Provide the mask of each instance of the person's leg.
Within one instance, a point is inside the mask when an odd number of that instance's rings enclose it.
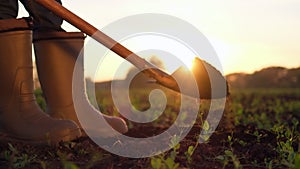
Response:
[[[16,18],[18,14],[18,0],[0,0],[0,19],[7,19]]]
[[[35,144],[56,144],[61,141],[69,141],[81,136],[81,133],[78,126],[73,121],[67,120],[58,120],[50,117],[40,109],[36,102],[33,91],[32,58],[32,33],[25,19],[2,19],[0,23],[0,77],[1,81],[0,86],[0,133],[1,141],[8,141],[12,140]]]
[[[45,95],[49,114],[53,117],[63,119],[69,119],[74,120],[77,124],[81,126],[79,121],[77,118],[72,99],[72,77],[76,59],[83,46],[83,34],[78,32],[74,33],[65,32],[61,29],[62,19],[56,16],[51,12],[37,4],[31,0],[21,0],[21,1],[34,19],[34,36],[35,34],[34,43],[34,47],[39,77],[44,95]],[[103,115],[110,125],[119,132],[124,133],[128,130],[125,122],[120,118],[107,116]],[[87,111],[87,115],[90,113],[98,114],[100,113],[91,107],[86,98],[86,102],[81,104],[81,105],[85,107]],[[105,129],[95,129],[100,134]],[[107,136],[111,133],[102,133],[102,136]],[[85,93],[84,84],[81,92]],[[83,83],[85,77],[81,77]],[[60,4],[61,0],[57,0]]]
[[[42,89],[47,103],[47,112],[53,117],[61,119],[69,119],[74,120],[77,124],[81,126],[75,111],[72,94],[72,87],[73,83],[80,86],[80,95],[83,101],[79,105],[75,105],[85,112],[87,118],[96,115],[103,116],[106,121],[117,131],[121,133],[127,132],[127,127],[125,121],[118,117],[115,117],[103,115],[89,104],[85,91],[83,67],[83,61],[82,56],[78,59],[79,55],[83,53],[84,37],[83,33],[75,32],[59,32],[35,32],[34,37],[34,45],[37,67]],[[111,132],[104,127],[100,128],[95,128],[93,124],[90,124],[87,129],[103,137],[109,137],[115,134]],[[81,69],[78,75],[80,80],[75,82],[73,80],[73,73],[76,61],[79,62]]]
[[[61,26],[63,22],[63,19],[57,16],[47,9],[38,4],[33,0],[20,0],[20,1],[33,19],[34,19],[34,32],[35,30],[42,31],[40,30],[49,31],[49,30],[56,31],[62,31]],[[59,0],[55,0],[58,2],[61,4],[61,1]]]

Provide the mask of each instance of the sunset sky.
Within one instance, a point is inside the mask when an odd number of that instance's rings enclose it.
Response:
[[[112,0],[106,1],[84,0],[63,0],[63,5],[72,11],[95,26],[100,29],[105,26],[121,18],[132,15],[146,13],[158,13],[172,15],[188,22],[196,27],[206,36],[213,46],[219,57],[223,67],[224,74],[236,72],[244,72],[251,73],[256,70],[269,66],[300,67],[300,0],[228,0],[224,1],[218,0],[209,1],[205,0],[153,0],[149,1],[133,0]],[[64,24],[64,28],[69,31],[77,30],[68,24]],[[22,8],[19,16],[26,15]]]

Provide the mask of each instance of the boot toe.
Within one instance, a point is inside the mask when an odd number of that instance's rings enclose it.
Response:
[[[123,134],[127,132],[128,132],[128,128],[125,121],[121,118],[116,117],[112,117],[107,120],[108,122],[111,126],[111,127],[120,133]]]
[[[74,122],[70,120],[57,120],[58,122],[55,128],[49,133],[51,136],[51,140],[54,140],[54,142],[69,141],[75,140],[81,136],[81,131],[79,126]]]

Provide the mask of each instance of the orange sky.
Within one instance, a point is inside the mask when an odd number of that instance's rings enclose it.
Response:
[[[267,66],[275,66],[296,67],[300,67],[300,30],[300,9],[299,11],[300,1],[296,0],[274,0],[270,1],[264,0],[253,0],[249,1],[233,0],[228,0],[224,1],[218,0],[211,1],[203,0],[166,0],[162,1],[156,0],[147,1],[135,0],[125,0],[95,1],[89,0],[83,1],[81,0],[63,1],[65,6],[95,26],[101,28],[117,20],[130,15],[146,13],[159,13],[171,15],[182,19],[190,23],[199,29],[209,40],[215,49],[219,57],[222,64],[224,73],[227,74],[235,72],[247,72],[249,73]],[[73,31],[77,29],[65,23],[64,28],[69,31]],[[22,8],[19,16],[26,15]],[[112,60],[113,64],[119,59]]]

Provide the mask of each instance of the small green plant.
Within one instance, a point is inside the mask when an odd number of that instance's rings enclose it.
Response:
[[[278,126],[274,126],[273,130],[277,133],[277,140],[278,138],[277,145],[277,151],[279,155],[279,160],[282,165],[289,168],[299,168],[300,162],[300,143],[299,145],[300,139],[299,134],[297,131],[297,129],[299,122],[296,118],[292,120],[293,126],[290,128],[283,125]],[[298,150],[296,150],[293,146],[294,144],[298,144]],[[281,139],[285,137],[285,140]]]
[[[189,164],[193,163],[192,162],[192,155],[193,155],[195,150],[197,147],[199,143],[198,141],[197,141],[195,146],[189,146],[186,152],[184,153],[188,163]]]
[[[265,166],[266,169],[272,169],[273,167],[273,160],[269,160],[265,158],[264,160]]]
[[[5,150],[3,153],[4,159],[8,161],[9,162],[11,167],[14,168],[23,168],[30,165],[32,163],[36,161],[37,155],[29,155],[24,153],[20,153],[12,144],[8,143],[8,150]]]
[[[242,169],[242,167],[238,158],[234,153],[232,146],[233,142],[233,138],[232,136],[228,136],[228,141],[230,149],[224,151],[224,155],[220,155],[215,158],[223,162],[223,168],[224,168],[231,162],[233,163],[234,169]]]
[[[173,147],[171,151],[172,152],[167,153],[163,153],[155,157],[152,157],[151,160],[151,165],[153,169],[176,169],[179,167],[179,163],[176,163],[175,160],[178,153],[178,151],[180,147],[179,140],[179,136],[175,135],[176,136],[173,136],[171,140],[170,147]]]
[[[79,167],[71,161],[67,158],[69,158],[67,154],[66,153],[59,150],[58,150],[56,154],[58,155],[61,161],[64,168],[65,169],[79,169]]]
[[[294,169],[299,169],[300,167],[300,153],[298,152],[295,157],[294,164],[293,168],[294,166]]]
[[[44,111],[46,110],[46,102],[44,96],[43,98],[43,93],[41,89],[42,88],[37,88],[34,92],[36,99],[37,102],[41,109]]]
[[[64,169],[79,169],[79,167],[72,162],[68,161],[64,161],[63,164],[64,165]]]
[[[170,155],[167,156],[165,153],[159,155],[151,158],[151,167],[154,169],[177,169],[179,167],[179,163],[176,163],[175,160],[176,155],[173,152],[175,151],[173,150]]]
[[[206,119],[203,123],[202,128],[202,130],[200,136],[201,141],[206,142],[208,141],[212,131],[211,131],[209,123]]]

